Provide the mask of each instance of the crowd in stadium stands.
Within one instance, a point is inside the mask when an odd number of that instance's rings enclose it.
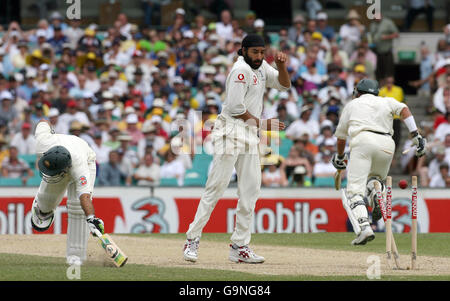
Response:
[[[1,178],[19,178],[22,184],[40,176],[36,167],[34,129],[39,120],[48,118],[57,133],[77,135],[87,141],[97,154],[98,171],[96,186],[135,185],[174,185],[203,184],[211,167],[211,143],[208,137],[215,119],[221,110],[227,73],[235,60],[242,38],[249,32],[261,34],[267,42],[266,61],[272,65],[275,49],[288,54],[288,68],[293,86],[287,93],[268,89],[264,101],[263,118],[278,118],[288,126],[284,132],[261,132],[261,166],[263,187],[331,186],[335,170],[329,160],[337,144],[333,133],[343,107],[351,99],[354,86],[362,78],[367,77],[379,80],[381,84],[380,95],[393,97],[399,101],[405,101],[402,88],[394,84],[393,40],[399,36],[399,31],[393,21],[383,16],[366,27],[361,22],[361,16],[354,10],[348,11],[347,22],[337,28],[327,25],[327,13],[310,6],[305,14],[294,17],[291,25],[271,34],[265,30],[265,22],[251,10],[240,24],[227,9],[220,11],[218,21],[207,23],[201,14],[189,20],[183,7],[176,10],[172,25],[162,30],[130,24],[125,14],[120,14],[114,24],[105,31],[99,31],[96,24],[81,27],[81,20],[66,20],[57,12],[38,22],[36,28],[26,31],[15,21],[0,30],[0,152]],[[432,145],[427,156],[417,160],[412,151],[400,159],[404,172],[419,174],[423,186],[450,187],[450,23],[446,28],[433,54],[425,44],[421,49],[420,80],[410,82],[429,103],[428,120],[419,120],[422,133]],[[409,141],[400,146],[401,121],[396,118],[394,139],[399,149],[407,148]]]

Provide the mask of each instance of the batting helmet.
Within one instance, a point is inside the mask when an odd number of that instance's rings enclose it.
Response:
[[[71,156],[69,152],[65,147],[61,146],[54,146],[44,153],[38,162],[38,166],[40,171],[44,176],[48,177],[52,177],[66,173],[71,166]]]
[[[362,94],[371,94],[377,96],[378,96],[379,92],[379,86],[378,81],[365,78],[359,81],[355,88],[356,91]]]

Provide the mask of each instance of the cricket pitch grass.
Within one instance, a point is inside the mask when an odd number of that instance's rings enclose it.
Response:
[[[354,237],[353,233],[281,234],[253,234],[251,246],[255,252],[265,257],[266,263],[253,265],[232,263],[228,259],[230,234],[206,234],[201,238],[198,261],[194,263],[184,261],[182,251],[185,239],[185,234],[164,234],[112,235],[113,239],[129,257],[128,263],[122,268],[115,268],[109,264],[104,252],[93,237],[89,237],[88,260],[81,268],[80,281],[265,281],[342,280],[368,280],[367,271],[379,257],[380,280],[450,280],[450,233],[418,234],[418,254],[416,270],[393,270],[388,267],[385,252],[385,233],[376,233],[376,239],[364,246],[351,246],[350,242]],[[65,262],[66,242],[66,235],[0,235],[0,281],[61,281],[68,280],[66,273],[68,266]],[[402,268],[410,266],[410,249],[411,243],[409,234],[395,234]]]

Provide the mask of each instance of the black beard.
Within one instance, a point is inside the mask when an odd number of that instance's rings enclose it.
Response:
[[[262,61],[258,63],[259,62],[252,61],[250,57],[248,55],[244,54],[243,55],[244,59],[247,64],[253,69],[257,69],[262,65]]]

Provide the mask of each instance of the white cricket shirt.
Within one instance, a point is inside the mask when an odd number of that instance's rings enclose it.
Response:
[[[400,115],[400,113],[406,105],[390,97],[381,97],[368,94],[364,94],[359,97],[347,103],[343,110],[339,120],[339,123],[336,129],[335,136],[341,139],[346,139],[349,135],[351,139],[363,131],[375,131],[377,132],[393,134],[393,119],[394,115]]]
[[[36,152],[38,159],[42,156],[44,152],[55,146],[59,145],[65,147],[71,155],[72,162],[72,166],[67,176],[70,176],[75,183],[78,197],[85,193],[92,193],[92,188],[94,183],[90,182],[95,180],[90,178],[90,166],[95,166],[96,154],[83,139],[73,135],[57,134],[52,133],[51,127],[45,122],[39,122],[36,127],[35,133],[36,143]]]

